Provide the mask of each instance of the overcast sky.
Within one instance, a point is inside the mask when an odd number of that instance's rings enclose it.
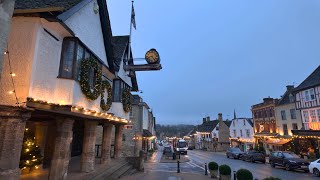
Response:
[[[320,0],[266,0],[262,1],[250,0],[227,0],[215,1],[211,0],[191,1],[169,0],[138,0],[134,3],[137,29],[132,31],[132,42],[133,54],[135,58],[144,57],[146,51],[152,48],[156,48],[160,54],[162,67],[162,71],[138,72],[137,77],[139,88],[143,91],[141,95],[153,110],[159,124],[198,124],[202,122],[202,117],[209,115],[214,120],[219,112],[223,113],[223,117],[231,119],[235,108],[238,117],[251,117],[251,105],[260,103],[264,97],[280,97],[286,90],[285,86],[293,84],[297,85],[303,81],[320,63]],[[129,35],[129,29],[131,9],[131,0],[107,0],[113,35]]]

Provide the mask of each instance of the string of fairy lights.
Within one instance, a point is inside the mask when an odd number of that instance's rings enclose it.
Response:
[[[11,63],[9,49],[7,44],[7,49],[4,53],[4,55],[7,55],[8,63],[10,72],[10,76],[13,90],[12,90],[7,93],[12,94],[14,94],[16,102],[16,105],[19,106],[20,106],[20,105],[17,95],[15,85],[14,77],[16,77],[16,74],[13,72]]]

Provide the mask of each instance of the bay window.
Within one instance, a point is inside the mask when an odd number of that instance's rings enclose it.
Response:
[[[97,61],[99,65],[100,70],[101,69],[103,65],[102,61],[96,56],[82,43],[81,43],[79,39],[72,37],[66,37],[63,41],[61,56],[59,73],[58,78],[62,78],[71,79],[75,80],[80,81],[80,77],[81,65],[82,60],[86,59],[91,57]],[[93,68],[89,70],[89,82],[92,89],[94,88],[95,84],[95,73]]]

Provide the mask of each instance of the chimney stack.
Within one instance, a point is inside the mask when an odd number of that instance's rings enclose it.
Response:
[[[288,85],[286,86],[287,90],[288,91],[294,89],[294,85]]]
[[[222,121],[223,120],[222,117],[222,113],[220,113],[219,112],[218,117],[219,122],[221,120]]]
[[[206,118],[203,118],[203,124],[206,122]]]
[[[208,117],[206,118],[208,123],[210,120],[210,116],[206,116]]]

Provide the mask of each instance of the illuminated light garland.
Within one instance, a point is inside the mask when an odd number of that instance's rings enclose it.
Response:
[[[101,98],[100,105],[101,109],[105,111],[107,111],[111,108],[112,102],[112,89],[110,84],[109,81],[106,80],[102,82]],[[108,102],[105,102],[104,97],[105,89],[106,89],[108,94],[107,101]]]
[[[14,78],[12,77],[16,76],[16,74],[12,72],[11,60],[10,59],[9,51],[7,50],[6,52],[5,50],[4,55],[7,55],[8,59],[9,68],[10,72],[11,81],[13,88],[14,89],[8,92],[10,94],[14,94],[15,96],[16,101],[16,105],[20,107],[20,105],[16,92]],[[7,44],[7,49],[8,49],[8,45]]]
[[[130,90],[127,88],[126,90],[125,88],[122,94],[122,98],[123,110],[128,113],[129,112],[130,112],[132,107],[131,100],[132,97],[131,96]]]
[[[95,100],[99,97],[101,93],[102,79],[102,72],[97,61],[93,58],[88,58],[81,61],[80,81],[80,85],[82,92],[87,98],[91,100]],[[96,78],[95,81],[93,89],[93,91],[92,91],[89,83],[90,71],[93,67],[94,71],[94,73]]]

